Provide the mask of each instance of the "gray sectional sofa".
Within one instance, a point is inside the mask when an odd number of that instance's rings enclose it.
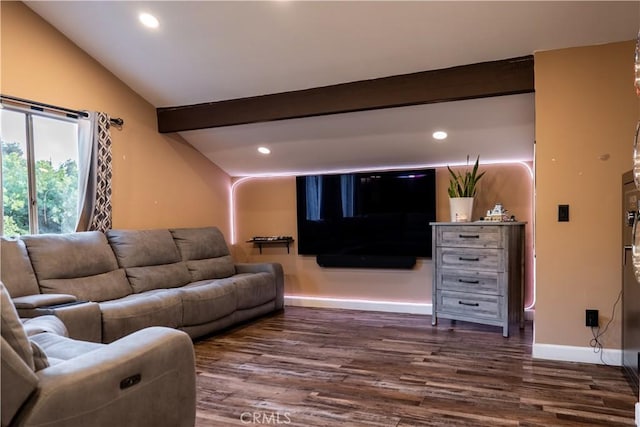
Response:
[[[235,264],[222,234],[216,227],[142,230],[111,230],[105,233],[93,231],[54,235],[30,235],[15,239],[2,238],[0,278],[8,290],[21,317],[30,317],[52,314],[63,320],[71,338],[97,342],[109,343],[133,332],[151,326],[164,326],[182,330],[195,338],[283,308],[284,298],[284,277],[281,265],[276,263]]]
[[[70,339],[62,321],[54,316],[41,316],[21,321],[4,286],[0,281],[0,396],[0,425],[11,427],[145,426],[164,427],[194,427],[196,411],[196,382],[194,349],[189,337],[185,332],[163,327],[152,327],[141,330],[108,344],[94,343]]]

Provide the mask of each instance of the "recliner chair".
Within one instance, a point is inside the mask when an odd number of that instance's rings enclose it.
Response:
[[[193,426],[195,422],[195,374],[193,346],[188,334],[170,328],[152,327],[141,330],[108,344],[100,344],[74,340],[65,336],[66,330],[61,321],[53,316],[44,316],[22,323],[4,285],[0,281],[1,385],[1,427],[18,426],[78,427],[93,426]]]

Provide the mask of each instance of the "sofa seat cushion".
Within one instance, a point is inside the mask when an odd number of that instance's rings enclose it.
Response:
[[[183,311],[182,326],[189,326],[198,325],[213,321],[233,313],[236,309],[237,304],[236,291],[236,287],[234,283],[231,279],[220,279],[222,280],[196,282],[177,289],[182,301],[183,307]]]
[[[166,229],[157,229],[155,230],[109,230],[106,234],[115,254],[119,265],[124,268],[134,292],[139,293],[155,289],[172,288],[182,286],[193,280],[185,263],[181,261],[180,255],[170,232]]]
[[[75,358],[84,354],[104,347],[104,344],[95,343],[84,341],[73,340],[73,339],[53,333],[45,332],[30,337],[31,341],[39,346],[45,354],[50,366]]]
[[[236,275],[231,278],[236,288],[237,300],[237,309],[245,309],[255,307],[275,299],[276,295],[275,277],[269,273],[263,272],[261,273],[245,273]]]
[[[63,234],[47,234],[22,236],[24,241],[36,276],[42,293],[71,294],[82,300],[97,301],[109,300],[123,297],[133,292],[125,276],[124,271],[119,269],[115,256],[103,233],[94,231]]]
[[[24,329],[28,337],[34,336],[38,334],[47,333],[52,333],[61,336],[68,337],[68,331],[63,321],[54,315],[43,315],[32,318],[22,320]]]
[[[233,260],[223,235],[217,227],[204,227],[200,228],[183,228],[170,230],[176,245],[180,253],[181,259],[185,261],[192,277],[192,281],[197,281],[211,279],[217,279],[229,277],[235,274],[235,268]]]
[[[133,294],[120,299],[100,303],[100,309],[102,313],[102,339],[104,343],[109,343],[133,332],[151,326],[164,326],[174,328],[181,326],[182,312],[182,299],[176,290],[154,290],[138,294]]]

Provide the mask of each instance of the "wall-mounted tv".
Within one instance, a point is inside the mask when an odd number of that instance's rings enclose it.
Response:
[[[394,257],[431,257],[432,247],[430,222],[436,220],[436,169],[407,170],[366,172],[304,176],[296,176],[297,204],[298,254],[305,255]]]

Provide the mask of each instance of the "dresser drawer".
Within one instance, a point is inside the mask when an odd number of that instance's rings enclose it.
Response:
[[[441,269],[466,269],[476,271],[504,271],[504,258],[502,255],[503,251],[500,249],[485,249],[463,248],[437,248],[437,262]]]
[[[437,246],[460,247],[495,248],[502,247],[500,228],[493,226],[448,226],[446,227],[437,227]]]
[[[501,320],[502,306],[504,301],[503,297],[499,296],[466,293],[447,291],[438,291],[438,313],[456,314],[469,317],[496,320]]]
[[[438,289],[463,292],[468,293],[475,293],[497,295],[504,294],[499,285],[499,276],[503,273],[491,272],[456,271],[441,270],[437,278],[438,281],[437,286]]]

